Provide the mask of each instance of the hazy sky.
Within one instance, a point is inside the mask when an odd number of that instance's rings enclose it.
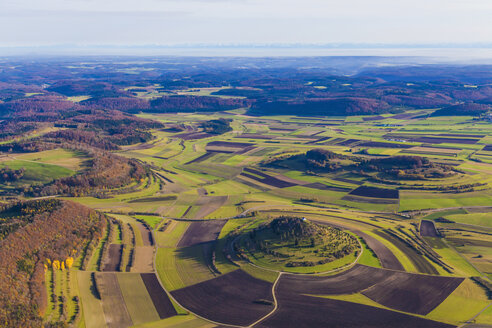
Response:
[[[418,43],[492,43],[492,0],[0,0],[0,46],[68,44],[107,44],[124,45],[194,43]]]

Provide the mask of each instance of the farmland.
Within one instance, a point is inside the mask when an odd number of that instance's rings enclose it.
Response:
[[[55,179],[73,175],[77,173],[81,169],[84,162],[84,155],[59,149],[60,150],[44,151],[35,153],[3,156],[0,157],[0,169],[5,168],[13,170],[24,170],[22,177],[15,181],[5,183],[0,183],[0,192],[7,193],[14,188],[23,185],[32,185],[49,183]]]
[[[337,80],[273,70],[284,78],[276,80],[258,70],[261,80],[235,72],[210,83],[185,62],[186,74],[177,66],[161,71],[166,80],[135,80],[117,77],[135,69],[120,62],[123,68],[114,71],[118,84],[64,81],[39,88],[29,86],[28,99],[16,94],[0,101],[0,110],[23,113],[21,125],[9,124],[11,116],[0,117],[7,122],[0,144],[0,265],[2,276],[0,291],[6,294],[13,282],[17,291],[1,301],[30,311],[20,326],[32,321],[47,326],[102,327],[217,327],[230,325],[242,327],[460,327],[489,324],[492,287],[492,126],[481,105],[465,107],[480,110],[479,114],[443,116],[434,113],[450,110],[452,94],[465,97],[462,85],[430,83],[417,88],[389,80],[380,86],[379,77],[337,76]],[[44,122],[31,131],[23,101],[46,106]],[[472,96],[484,102],[491,86],[483,85]],[[440,102],[420,91],[427,88],[441,94]],[[405,105],[412,93],[411,103],[424,103],[420,106]],[[18,247],[26,239],[33,248]],[[231,80],[237,74],[242,86]]]
[[[271,128],[265,118],[222,113],[231,119],[236,130],[219,136],[182,137],[179,133],[156,131],[156,137],[167,142],[154,141],[142,147],[119,151],[120,156],[139,159],[156,167],[162,186],[153,192],[151,184],[135,192],[103,200],[85,198],[81,201],[99,210],[106,211],[132,228],[135,234],[132,263],[138,267],[143,255],[137,249],[147,243],[140,222],[144,222],[153,232],[156,266],[140,272],[156,271],[156,276],[173,299],[176,310],[216,323],[272,327],[283,326],[304,311],[312,318],[312,326],[321,319],[307,309],[314,307],[345,313],[356,310],[364,314],[360,322],[351,322],[343,315],[336,319],[345,324],[383,325],[373,317],[385,318],[385,322],[400,322],[401,326],[446,327],[459,324],[473,316],[473,312],[486,306],[485,290],[471,280],[466,282],[477,300],[465,315],[445,316],[446,311],[454,311],[456,299],[461,299],[463,278],[490,276],[489,253],[478,240],[486,240],[491,199],[489,167],[485,164],[475,168],[472,161],[474,149],[464,150],[464,144],[443,134],[451,127],[429,118],[407,122],[403,116],[400,131],[409,128],[421,134],[436,134],[442,139],[412,139],[414,149],[403,143],[387,142],[387,128],[379,127],[386,117],[361,122],[338,124],[336,133],[330,127],[317,129],[321,132],[305,140],[296,136],[314,126],[312,121],[289,117],[282,119],[296,128],[286,130]],[[240,237],[255,231],[260,241],[273,237],[260,234],[261,226],[282,215],[300,217],[346,231],[358,237],[363,249],[360,257],[352,255],[328,265],[303,269],[285,267],[278,256],[287,249],[278,248],[266,258],[248,250],[242,257],[232,250],[235,244],[243,247],[252,242]],[[438,165],[454,170],[452,174],[397,180],[389,174],[359,174],[352,169],[344,169],[342,165],[352,165],[342,157],[355,156],[365,159],[402,155],[425,156]],[[326,149],[340,157],[341,169],[308,172],[304,166],[288,162],[285,158],[304,154],[313,149]],[[182,124],[195,125],[204,118],[200,114],[178,115],[140,115],[171,125]],[[488,126],[464,121],[460,129],[472,129],[487,136]],[[309,272],[327,272],[318,278],[290,275],[285,272]],[[248,295],[240,291],[241,298],[233,297],[235,285],[250,284]],[[291,253],[290,262],[297,256],[308,262],[312,251],[304,247],[304,253]],[[269,316],[274,304],[271,289],[277,278],[276,296],[279,308]],[[256,123],[265,127],[261,136],[249,131]],[[411,303],[405,296],[408,290],[421,291]],[[178,153],[171,150],[175,140],[182,140]],[[460,230],[479,231],[472,239]],[[296,288],[288,291],[283,287],[287,282]],[[429,286],[439,289],[439,293],[430,292]],[[441,148],[430,148],[430,140]],[[156,155],[168,151],[171,157]],[[282,158],[282,165],[271,165]],[[447,151],[441,150],[445,141]],[[252,307],[246,312],[237,310]],[[275,140],[275,148],[268,145]],[[359,293],[359,298],[350,297]]]

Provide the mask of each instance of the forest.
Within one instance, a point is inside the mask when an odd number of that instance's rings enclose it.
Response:
[[[37,65],[27,65],[13,61],[10,66],[6,65],[0,75],[0,116],[23,124],[18,127],[17,133],[30,128],[27,122],[38,121],[91,125],[87,117],[96,117],[111,121],[113,115],[121,119],[127,113],[215,112],[248,107],[248,113],[254,115],[291,115],[301,111],[306,115],[355,115],[393,113],[409,109],[442,108],[433,115],[483,114],[490,110],[492,104],[491,69],[487,66],[457,66],[442,64],[407,66],[396,59],[393,67],[378,67],[379,59],[375,57],[351,61],[341,58],[298,58],[287,60],[256,58],[241,59],[240,65],[236,58],[218,60],[210,58],[174,59],[174,63],[154,63],[150,71],[130,77],[118,70],[122,67],[132,68],[131,64],[119,63],[98,65],[98,59],[94,59],[93,66],[73,66],[69,75],[66,68],[55,60],[48,60]],[[119,144],[127,144],[140,140],[146,140],[147,136],[139,131],[125,138],[131,129],[123,130],[114,122],[115,131],[103,130]],[[215,89],[205,93],[189,92],[201,88]],[[143,123],[125,117],[140,128]],[[9,136],[13,132],[1,132],[0,138]],[[5,126],[2,131],[10,130]]]
[[[102,214],[81,205],[72,202],[48,199],[4,206],[0,213],[1,220],[0,228],[17,223],[16,227],[4,235],[0,243],[0,325],[8,327],[36,327],[41,326],[43,314],[46,308],[47,297],[45,283],[45,265],[54,261],[63,262],[68,258],[82,253],[88,242],[95,238],[100,238],[105,218]]]

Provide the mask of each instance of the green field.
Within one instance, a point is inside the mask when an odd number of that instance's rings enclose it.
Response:
[[[58,165],[27,161],[25,160],[16,160],[12,160],[0,161],[0,168],[4,168],[7,167],[13,170],[25,169],[25,173],[24,176],[13,184],[15,186],[20,186],[25,184],[30,185],[35,185],[44,184],[52,181],[56,179],[68,176],[75,174],[75,171],[66,168]]]
[[[185,316],[176,316],[162,320],[150,323],[134,326],[137,328],[211,328],[215,327],[215,324],[209,322],[191,315],[187,315]]]
[[[162,221],[162,218],[158,216],[140,215],[136,215],[135,217],[144,221],[153,229]]]
[[[170,291],[181,288],[210,279],[215,278],[205,263],[201,246],[182,249],[160,248],[159,247],[156,258],[157,271],[165,287]]]
[[[92,273],[85,271],[78,271],[77,273],[79,285],[79,288],[81,292],[81,298],[85,323],[85,327],[89,327],[102,328],[107,327],[100,299],[97,298],[94,294],[94,289],[92,279],[91,277]]]
[[[482,289],[470,280],[466,280],[442,303],[428,315],[429,318],[452,323],[463,323],[478,313],[490,303],[485,294],[483,289]]]
[[[492,218],[490,213],[471,213],[469,214],[458,214],[446,215],[446,218],[452,221],[465,224],[481,226],[488,227],[492,228]]]

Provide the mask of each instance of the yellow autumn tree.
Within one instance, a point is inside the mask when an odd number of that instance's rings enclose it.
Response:
[[[67,269],[70,269],[72,266],[74,261],[73,257],[68,257],[65,261],[65,265]]]
[[[65,262],[62,261],[61,264],[61,270],[64,271],[65,269]]]
[[[59,270],[60,268],[60,262],[58,260],[54,260],[52,266],[53,269],[55,270]]]

